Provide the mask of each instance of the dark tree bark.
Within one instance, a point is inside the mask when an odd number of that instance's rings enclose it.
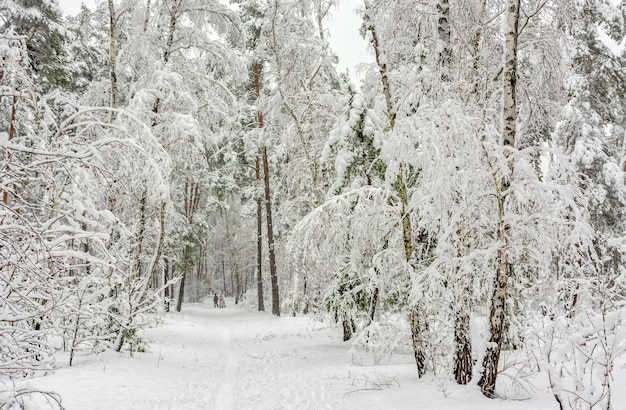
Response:
[[[258,308],[259,311],[265,311],[264,302],[263,278],[262,271],[262,198],[258,196],[257,201],[257,286]],[[260,73],[260,65],[258,62],[254,62],[252,67],[255,96],[257,100],[260,96],[261,92],[260,91],[261,84]],[[255,175],[257,182],[261,182],[261,165],[259,155],[256,156],[255,171]],[[260,130],[264,127],[264,119],[262,111],[257,111],[257,125]],[[253,48],[256,48],[257,40],[259,33],[255,33],[255,37],[253,43]]]
[[[164,306],[165,312],[169,312],[170,310],[170,299],[171,297],[170,286],[165,286],[163,292],[164,290]],[[170,261],[167,257],[165,260],[165,267],[163,277],[163,282],[164,286],[169,280],[170,276]]]
[[[176,305],[176,311],[181,313],[182,305],[184,300],[185,290],[185,283],[188,275],[187,274],[191,249],[190,245],[186,245],[183,252],[182,275],[181,280],[180,278],[179,292]]]
[[[108,0],[110,30],[110,41],[109,43],[110,47],[109,64],[111,87],[111,108],[117,108],[118,104],[118,92],[116,68],[116,55],[117,51],[116,38],[117,34],[116,21],[116,14],[113,0]],[[116,111],[111,111],[111,121],[114,121],[116,117]]]
[[[343,331],[343,341],[347,341],[351,339],[353,332],[353,330],[350,321],[346,318],[345,317],[342,321]]]
[[[262,264],[262,198],[258,197],[257,200],[257,279],[258,311],[265,311],[264,302],[264,291],[263,287]],[[257,181],[260,181],[260,161],[257,155],[256,162],[256,175]]]
[[[263,146],[261,151],[264,175],[265,199],[267,227],[267,234],[269,261],[272,295],[272,315],[280,316],[279,288],[276,267],[273,232],[272,209],[271,202],[270,179],[267,151],[267,147]]]
[[[177,312],[181,312],[184,295],[186,275],[185,269],[184,271],[183,269],[183,273],[180,281],[179,292],[176,305],[176,310]]]

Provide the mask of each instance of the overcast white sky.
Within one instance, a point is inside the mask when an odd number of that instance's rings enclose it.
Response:
[[[79,12],[81,3],[85,4],[89,7],[93,9],[98,0],[59,0],[59,4],[66,14],[74,15]]]
[[[358,78],[356,67],[359,64],[365,62],[373,62],[373,56],[367,50],[367,44],[360,36],[358,32],[361,23],[360,19],[354,12],[355,8],[362,3],[362,0],[342,0],[338,8],[332,9],[332,18],[329,22],[328,28],[330,32],[330,43],[332,48],[339,57],[339,63],[338,68],[339,72],[345,72],[346,68],[350,69],[351,78]],[[100,0],[59,0],[59,4],[66,14],[72,15],[78,13],[82,2],[92,9]]]

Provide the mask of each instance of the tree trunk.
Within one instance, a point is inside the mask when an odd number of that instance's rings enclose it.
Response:
[[[113,0],[108,0],[110,30],[110,47],[109,64],[111,87],[111,108],[117,108],[118,104],[118,91],[116,69],[116,14]],[[116,117],[116,111],[111,111],[111,121],[114,121]]]
[[[472,276],[461,269],[461,262],[465,256],[466,243],[464,239],[461,239],[457,247],[457,257],[459,261],[455,268],[454,277],[454,288],[456,292],[455,323],[455,339],[454,368],[455,378],[458,384],[466,385],[471,381],[473,372],[472,349],[470,327],[471,299],[472,291]],[[458,238],[464,238],[466,234],[465,229],[465,218],[462,218],[461,226],[457,232]]]
[[[86,255],[90,254],[90,249],[89,242],[86,238],[81,244],[82,252]],[[81,230],[85,233],[86,233],[88,228],[86,211],[83,211],[82,214],[83,221],[81,224]],[[85,267],[85,271],[88,276],[91,272],[91,264],[87,263]]]
[[[259,196],[257,199],[257,285],[258,307],[258,311],[265,311],[264,302],[263,278],[262,276],[262,200]],[[257,180],[260,180],[260,168],[259,159],[257,156],[256,162],[256,166]]]
[[[147,184],[144,188],[140,202],[140,206],[139,225],[139,230],[137,236],[137,241],[135,257],[135,261],[134,268],[131,273],[131,280],[141,277],[142,271],[142,265],[141,260],[143,252],[143,242],[145,234],[146,224],[146,216],[147,188]]]
[[[144,21],[143,26],[143,32],[146,33],[147,31],[150,18],[151,8],[151,0],[147,0],[146,8],[146,12]]]
[[[235,301],[235,305],[239,303],[240,289],[240,280],[239,273],[236,269],[235,276],[235,288],[234,292]]]
[[[343,341],[347,341],[351,339],[353,332],[352,328],[351,323],[345,316],[342,321],[343,331]]]
[[[257,287],[258,309],[260,311],[264,311],[264,296],[262,270],[262,198],[258,196],[257,201]],[[252,67],[255,95],[257,99],[260,97],[260,68],[258,62],[254,62]],[[261,182],[261,166],[258,154],[256,157],[255,170],[255,174],[257,182]],[[264,127],[264,120],[262,111],[257,111],[257,125],[260,130]],[[253,41],[253,48],[256,48],[257,38],[255,37]]]
[[[409,314],[409,318],[411,330],[412,341],[412,345],[419,378],[421,378],[425,373],[425,359],[423,335],[421,327],[422,322],[420,313],[417,306],[412,306]]]
[[[186,276],[186,271],[184,268],[183,271],[182,277],[180,281],[179,292],[176,305],[176,310],[177,312],[181,312],[184,295],[185,284]]]
[[[163,52],[163,61],[167,64],[170,60],[173,48],[174,37],[176,30],[177,20],[179,16],[179,12],[181,7],[181,0],[175,0],[173,6],[172,4],[169,11],[170,15],[170,19],[167,37],[166,44],[165,48]],[[157,98],[155,102],[153,107],[153,111],[155,114],[159,112],[161,102],[161,98]],[[156,117],[154,121],[156,122]]]
[[[266,211],[268,248],[272,293],[272,315],[280,316],[279,289],[277,276],[273,233],[272,210],[271,204],[270,181],[268,160],[267,153],[267,146],[262,146],[262,159],[264,175],[265,197]]]
[[[227,285],[225,269],[224,247],[223,243],[222,242],[222,254],[221,261],[222,269],[223,283],[223,287],[222,292],[225,293],[226,293],[226,289]]]
[[[171,263],[170,268],[170,279],[172,279],[175,277],[176,271],[176,265],[173,263]],[[170,299],[174,297],[175,291],[175,287],[174,283],[171,283],[169,287],[169,291]],[[169,310],[169,306],[171,302],[169,303],[168,304],[168,312]]]
[[[164,296],[164,306],[165,312],[169,312],[170,310],[170,300],[171,296],[170,291],[170,286],[165,286],[169,280],[170,276],[170,262],[169,258],[165,258],[165,268],[163,274],[163,280],[164,290],[163,288]]]
[[[510,273],[510,264],[508,250],[510,231],[510,227],[506,222],[506,194],[510,186],[510,180],[503,177],[496,188],[499,210],[498,238],[502,245],[497,252],[497,259],[498,263],[494,280],[494,288],[491,302],[490,319],[490,343],[483,364],[483,374],[479,382],[483,395],[490,398],[494,397],[500,352],[502,347],[505,319],[506,292]],[[505,156],[508,160],[509,175],[513,175],[513,159],[510,155],[516,144],[516,123],[517,117],[516,94],[517,49],[520,6],[520,0],[510,0],[507,15],[507,28],[505,44],[506,54],[503,89],[504,98],[503,119],[503,143]]]
[[[473,367],[472,360],[472,348],[470,336],[470,316],[465,303],[461,300],[461,306],[457,307],[455,329],[455,344],[454,367],[455,378],[458,384],[464,385],[469,383],[472,378]]]
[[[379,71],[383,88],[383,93],[386,103],[390,129],[393,130],[395,126],[396,111],[393,105],[391,90],[387,72],[386,60],[382,54],[379,38],[375,27],[367,14],[371,9],[371,5],[369,0],[365,1],[366,16],[364,18],[368,30],[369,30],[372,37],[371,43],[374,50],[375,58]]]
[[[182,266],[182,276],[180,281],[178,299],[177,297],[176,310],[177,312],[181,312],[182,306],[184,300],[185,292],[185,284],[188,275],[187,272],[190,268],[189,267],[189,261],[191,250],[191,246],[186,244],[183,254],[181,268]]]

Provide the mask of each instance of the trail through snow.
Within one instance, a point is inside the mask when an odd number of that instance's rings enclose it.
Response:
[[[204,304],[185,304],[181,314],[173,313],[166,316],[164,326],[146,331],[143,336],[151,343],[147,353],[135,353],[132,358],[126,353],[108,353],[98,356],[81,356],[72,368],[63,366],[52,375],[36,379],[30,383],[43,390],[51,390],[61,394],[64,406],[69,410],[96,409],[259,409],[341,409],[342,391],[327,398],[326,387],[335,383],[341,372],[329,364],[333,359],[345,364],[347,347],[336,341],[336,335],[320,323],[303,318],[276,318],[267,313],[249,312],[242,308],[235,308],[231,299],[228,307],[220,310]]]
[[[109,352],[96,356],[91,355],[79,356],[73,368],[60,361],[61,368],[51,375],[30,380],[29,384],[39,389],[59,393],[67,410],[184,410],[191,409],[214,410],[271,410],[286,409],[303,410],[350,409],[485,409],[554,409],[555,403],[548,391],[536,391],[534,398],[517,401],[489,400],[484,398],[476,385],[458,386],[452,382],[444,386],[432,379],[418,380],[411,354],[397,354],[389,364],[374,366],[354,364],[349,345],[341,341],[341,331],[306,317],[275,317],[268,313],[251,312],[229,300],[228,307],[220,309],[208,304],[184,304],[182,313],[170,313],[165,316],[163,326],[145,331],[144,336],[149,342],[148,352],[134,354]]]

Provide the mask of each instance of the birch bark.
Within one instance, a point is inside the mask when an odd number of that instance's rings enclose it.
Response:
[[[494,398],[500,352],[502,346],[505,321],[505,306],[507,295],[507,287],[511,271],[511,263],[509,259],[509,250],[510,226],[507,220],[506,204],[508,191],[511,185],[510,178],[504,176],[494,183],[499,184],[496,188],[499,212],[498,237],[501,244],[497,252],[497,264],[490,310],[490,343],[483,364],[483,374],[479,382],[483,395],[490,398]],[[517,116],[516,91],[518,35],[520,8],[520,0],[510,0],[507,12],[507,29],[505,41],[505,64],[503,88],[504,101],[503,114],[503,142],[504,154],[508,161],[508,172],[512,177],[514,164],[511,154],[516,144],[516,124]]]

